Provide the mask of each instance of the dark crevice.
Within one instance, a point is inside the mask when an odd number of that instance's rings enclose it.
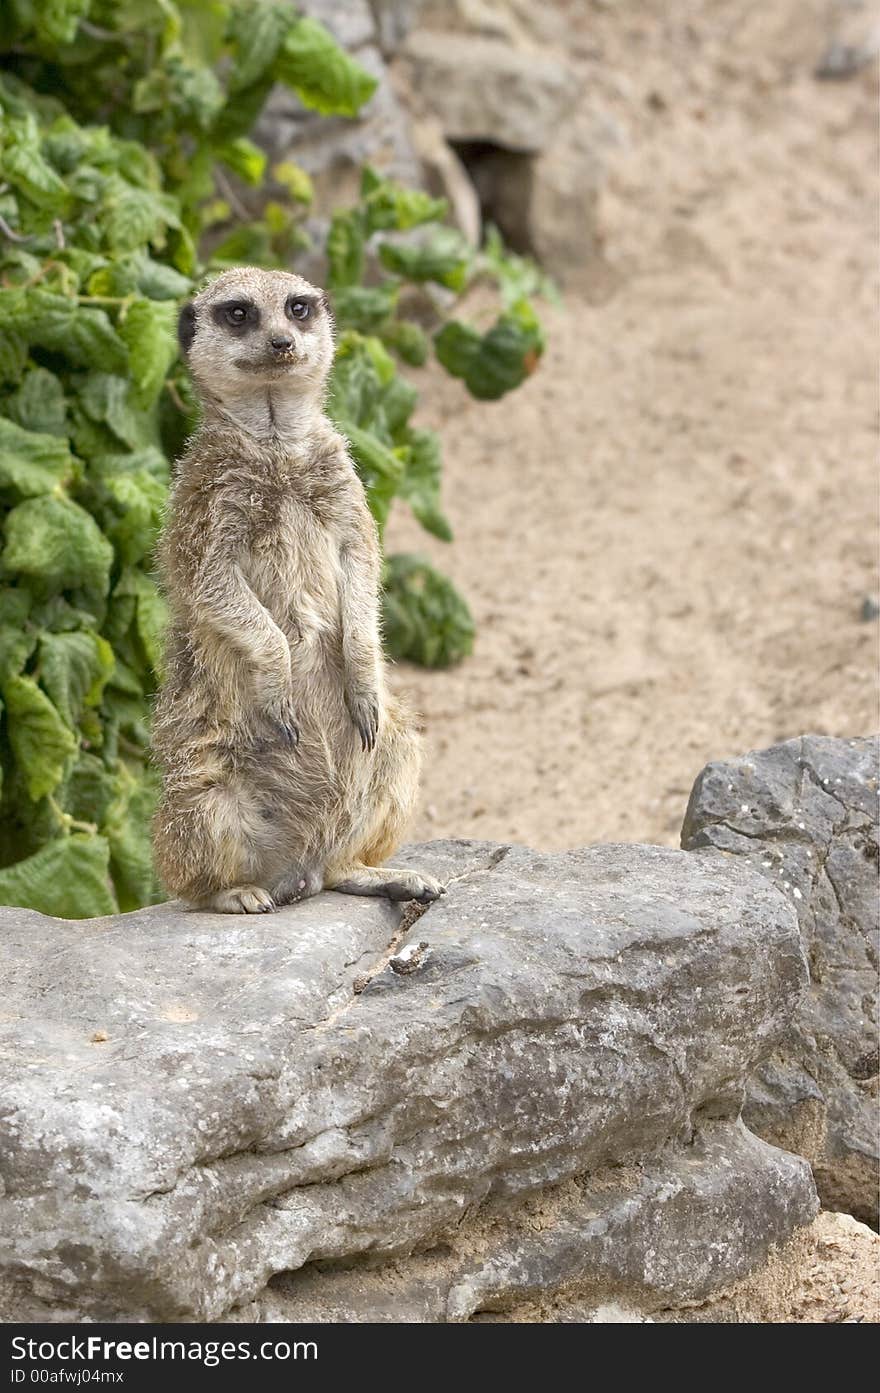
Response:
[[[513,251],[523,254],[535,254],[529,235],[529,210],[532,193],[532,169],[534,156],[528,152],[507,148],[488,141],[452,141],[452,146],[470,176],[478,197],[483,222],[494,224],[499,230],[505,242]]]

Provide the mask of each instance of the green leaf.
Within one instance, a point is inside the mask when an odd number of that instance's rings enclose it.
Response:
[[[181,19],[180,45],[183,52],[190,61],[198,66],[213,67],[223,57],[224,45],[228,29],[230,5],[227,0],[176,0],[176,8]],[[238,5],[242,0],[233,0],[233,4]]]
[[[71,632],[76,630],[93,628],[95,621],[94,613],[71,604],[63,595],[56,594],[46,599],[37,599],[33,605],[30,615],[31,623],[41,629],[45,629],[54,632]]]
[[[93,421],[106,424],[116,437],[131,449],[144,441],[144,420],[131,401],[131,385],[128,379],[118,375],[101,372],[92,372],[85,380],[78,393],[78,400],[89,418]],[[144,348],[145,355],[149,355],[150,350],[148,346]]]
[[[267,161],[266,153],[245,137],[239,137],[235,140],[225,143],[216,149],[216,156],[245,182],[253,186],[258,186],[262,181]]]
[[[412,430],[406,466],[400,488],[400,494],[409,504],[418,521],[432,534],[445,541],[452,541],[452,530],[440,504],[441,462],[440,440],[432,430]]]
[[[48,495],[23,502],[10,511],[6,520],[6,543],[0,562],[6,575],[20,575],[29,577],[36,591],[46,594],[65,588],[80,589],[102,596],[107,594],[113,551],[90,514],[69,499]]]
[[[98,252],[67,243],[63,249],[57,249],[56,254],[58,267],[68,267],[79,289],[83,291],[90,277],[108,264],[105,256]],[[59,271],[67,281],[66,275]]]
[[[8,626],[0,623],[0,672],[10,676],[21,674],[36,644],[36,636],[32,631],[22,632]]]
[[[418,367],[425,364],[429,351],[429,341],[424,331],[416,323],[406,320],[394,320],[381,327],[380,334],[383,342],[395,351],[402,360],[412,366]]]
[[[212,252],[212,268],[219,268],[226,264],[234,265],[246,263],[265,264],[272,263],[271,240],[267,227],[261,223],[247,223],[236,227]]]
[[[162,301],[177,300],[189,294],[192,288],[192,282],[189,276],[184,275],[173,267],[157,261],[144,253],[136,258],[136,286],[139,292],[151,301]]]
[[[129,572],[124,572],[115,587],[107,606],[106,616],[101,630],[119,654],[120,646],[128,633],[135,618],[137,603],[135,589],[131,582]]]
[[[396,377],[395,363],[378,337],[368,336],[360,340],[363,350],[373,369],[383,390],[390,386]]]
[[[394,374],[394,367],[389,358],[391,373],[387,377],[383,374],[375,355],[370,352],[365,339],[352,330],[342,335],[338,345],[332,374],[328,403],[330,417],[341,427],[347,422],[357,426],[367,425],[374,417],[387,383]]]
[[[108,686],[141,699],[144,695],[143,685],[132,668],[117,657],[115,661],[114,670],[108,682]]]
[[[97,755],[81,752],[58,796],[65,812],[78,821],[91,823],[99,826],[105,822],[107,812],[118,794],[118,778],[114,778]]]
[[[398,287],[391,281],[380,286],[372,287],[352,285],[334,290],[332,308],[338,325],[341,329],[354,329],[363,334],[374,333],[387,323],[395,311],[398,295]]]
[[[127,566],[135,566],[152,554],[161,525],[167,490],[163,482],[144,469],[115,475],[104,475],[103,484],[113,503],[104,519],[104,529],[123,564]]]
[[[555,284],[532,259],[515,254],[506,248],[497,228],[490,224],[486,228],[485,243],[478,260],[498,286],[505,309],[514,306],[518,301],[539,295],[557,305],[561,303],[559,293]]]
[[[251,131],[259,117],[274,83],[272,71],[270,70],[242,89],[230,90],[222,110],[217,114],[211,130],[211,138],[220,141],[232,139]]]
[[[377,80],[341,49],[325,27],[313,19],[301,17],[290,28],[282,44],[274,65],[275,77],[295,91],[304,105],[324,115],[354,116],[373,94],[378,84]]]
[[[113,175],[107,181],[98,218],[106,245],[113,252],[135,251],[148,242],[162,243],[165,228],[180,226],[179,210],[175,201],[167,195],[132,185],[119,176]]]
[[[118,910],[109,882],[109,845],[104,837],[74,834],[51,841],[31,856],[0,871],[0,903],[31,908],[55,917],[80,918],[113,914]]]
[[[52,792],[61,781],[67,764],[78,748],[78,741],[52,702],[31,678],[12,675],[3,680],[2,691],[6,712],[7,733],[14,757],[23,773],[29,797],[35,801]]]
[[[187,277],[194,276],[199,261],[194,239],[186,226],[170,229],[167,241],[167,250],[170,259],[177,271]]]
[[[92,0],[43,0],[36,6],[34,17],[37,33],[47,43],[68,44],[73,40],[80,18],[87,14],[91,6]]]
[[[384,528],[403,470],[402,461],[372,433],[349,422],[340,425],[350,444],[352,457],[367,494],[367,500],[380,531]]]
[[[401,376],[395,374],[384,390],[381,401],[381,410],[385,425],[395,443],[399,443],[403,439],[404,429],[417,403],[418,393],[413,385]],[[407,438],[403,443],[410,443]]]
[[[120,334],[128,349],[131,375],[133,381],[135,402],[142,407],[150,405],[162,390],[168,373],[178,354],[176,327],[177,306],[169,301],[159,302],[149,299],[138,299],[130,305],[120,327]]]
[[[42,633],[39,643],[39,682],[70,727],[76,725],[84,706],[95,706],[100,704],[104,688],[113,672],[115,662],[112,649],[107,641],[95,633],[74,631],[60,634]]]
[[[362,217],[359,210],[348,212],[336,212],[333,216],[326,246],[328,262],[328,285],[335,292],[345,287],[358,285],[363,277],[365,254],[365,237]]]
[[[96,297],[120,298],[130,296],[137,290],[136,254],[118,255],[112,262],[107,262],[105,258],[100,258],[101,263],[94,268],[87,278],[86,289],[88,295]]]
[[[37,207],[51,210],[57,215],[66,209],[69,198],[67,186],[41,153],[39,133],[35,118],[30,114],[23,120],[7,119],[4,124],[4,139],[0,154],[0,175]]]
[[[0,624],[6,624],[19,627],[25,623],[32,609],[32,596],[26,588],[19,588],[12,586],[2,586],[0,590]]]
[[[7,329],[0,328],[0,382],[16,382],[20,379],[26,365],[28,353],[27,344],[23,336]]]
[[[75,300],[37,287],[7,291],[0,295],[0,330],[23,336],[33,345],[62,354],[77,366],[93,367],[107,371],[125,372],[127,368],[127,352],[103,310],[79,306]]]
[[[123,792],[108,814],[107,822],[111,856],[110,866],[121,910],[128,911],[163,898],[153,866],[151,839],[151,823],[157,800],[158,789],[156,778],[145,777],[136,783],[127,782]]]
[[[127,356],[124,344],[115,331],[105,313],[99,310],[79,308],[70,316],[66,330],[58,337],[45,323],[41,328],[39,341],[42,346],[49,348],[55,347],[78,365],[88,366],[108,372],[125,372],[127,365]]]
[[[540,324],[530,304],[522,299],[502,315],[485,335],[481,336],[471,327],[456,321],[449,321],[434,338],[437,357],[452,375],[463,378],[469,391],[479,399],[494,400],[521,384],[537,365],[544,348],[544,339]]]
[[[307,206],[313,202],[314,196],[314,188],[311,178],[307,172],[292,161],[286,160],[277,163],[271,167],[271,175],[274,182],[283,186],[294,200]]]
[[[388,270],[416,282],[434,281],[458,292],[463,290],[467,282],[472,260],[470,248],[462,234],[453,228],[441,226],[432,230],[427,238],[414,244],[383,242],[379,248],[379,256],[382,263]]]
[[[25,590],[4,587],[0,592],[0,676],[20,674],[36,645],[36,630],[26,621],[31,607],[31,595]]]
[[[435,351],[438,359],[450,374],[466,380],[478,366],[482,345],[482,338],[476,329],[457,320],[449,320],[434,337]]]
[[[119,600],[127,595],[135,597],[135,628],[146,658],[153,671],[160,671],[164,634],[168,620],[167,607],[154,581],[148,576],[137,570],[129,569],[124,574],[114,592],[114,599]]]
[[[429,667],[445,667],[460,660],[473,650],[474,626],[468,606],[449,580],[441,575],[424,559],[416,555],[398,554],[388,558],[385,569],[383,603],[383,625],[387,650],[392,657],[409,660]]]
[[[56,375],[41,367],[33,367],[25,376],[19,389],[6,400],[5,410],[12,419],[27,430],[66,438],[68,431],[66,397],[62,383]],[[2,437],[0,437],[0,449],[2,449]]]
[[[365,200],[382,189],[388,181],[371,165],[365,164],[362,169],[361,175],[360,198]]]
[[[193,127],[205,133],[224,106],[224,92],[217,76],[212,69],[201,64],[188,61],[181,53],[166,53],[161,65],[153,68],[133,86],[132,99],[133,111],[142,114],[170,111],[179,125]]]
[[[56,436],[23,429],[10,420],[0,417],[0,493],[11,494],[14,499],[31,498],[51,492],[73,475],[74,461],[65,441]]]
[[[251,0],[251,3],[233,5],[230,20],[230,36],[236,48],[235,59],[231,69],[229,83],[230,91],[234,93],[250,87],[259,80],[274,63],[282,42],[291,27],[292,19],[291,8],[287,0]]]
[[[117,733],[121,731],[129,741],[138,745],[145,751],[149,743],[149,734],[147,722],[148,711],[142,697],[136,698],[115,689],[108,687],[102,708],[102,715],[106,731],[108,725],[113,726]]]
[[[424,223],[442,220],[448,212],[448,204],[445,199],[437,199],[420,190],[407,188],[391,180],[384,179],[367,165],[362,174],[362,197],[364,204],[365,231],[367,236],[377,231],[406,231]]]

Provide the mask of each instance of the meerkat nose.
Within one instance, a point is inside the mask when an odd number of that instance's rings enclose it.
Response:
[[[270,339],[270,343],[273,350],[277,352],[285,352],[293,347],[293,339],[283,336],[275,336]]]

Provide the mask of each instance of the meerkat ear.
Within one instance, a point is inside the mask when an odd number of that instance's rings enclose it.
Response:
[[[182,353],[186,356],[192,344],[196,330],[196,314],[194,302],[189,302],[181,308],[178,321],[178,339]]]

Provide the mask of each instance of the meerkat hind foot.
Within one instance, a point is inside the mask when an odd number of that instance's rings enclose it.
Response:
[[[356,867],[348,870],[328,883],[327,887],[342,893],[390,898],[394,901],[414,900],[424,904],[431,903],[445,893],[445,888],[433,877],[424,873],[393,867]]]
[[[222,913],[245,913],[249,914],[274,912],[277,907],[275,900],[265,889],[256,885],[241,885],[217,892],[200,907]]]
[[[272,887],[272,896],[277,906],[297,903],[318,894],[324,887],[323,873],[315,870],[291,870],[279,879]]]

